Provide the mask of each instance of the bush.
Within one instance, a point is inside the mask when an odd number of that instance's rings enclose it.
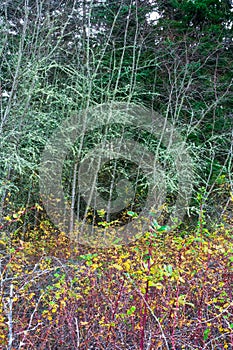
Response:
[[[220,225],[210,233],[202,222],[191,232],[187,230],[176,230],[168,232],[156,231],[148,232],[137,240],[126,246],[117,245],[109,248],[96,249],[83,246],[76,246],[62,233],[56,233],[48,221],[43,221],[38,228],[27,232],[27,240],[23,241],[18,238],[4,238],[1,242],[1,304],[0,335],[2,349],[149,349],[232,349],[233,344],[232,301],[232,257],[233,247],[232,240],[233,230]]]

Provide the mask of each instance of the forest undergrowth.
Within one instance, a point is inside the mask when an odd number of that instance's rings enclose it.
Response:
[[[161,349],[233,349],[233,270],[232,220],[228,218],[224,224],[220,224],[211,229],[207,229],[203,214],[194,229],[178,228],[167,232],[149,231],[128,245],[117,244],[110,247],[96,249],[92,247],[78,245],[70,240],[65,234],[56,230],[48,220],[43,219],[36,228],[29,230],[22,236],[19,231],[1,240],[1,296],[0,340],[2,349],[62,349]],[[6,224],[11,224],[11,220],[23,220],[23,213],[6,218]]]

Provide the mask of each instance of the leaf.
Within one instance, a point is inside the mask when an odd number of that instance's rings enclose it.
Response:
[[[127,310],[127,315],[129,315],[129,316],[133,314],[135,312],[136,308],[137,307],[133,306],[131,308]]]
[[[180,294],[182,295],[179,295],[178,300],[178,304],[181,305],[185,305],[186,304],[185,299],[186,296],[184,294]]]
[[[123,267],[117,264],[114,264],[110,267],[113,267],[120,271],[123,270]]]
[[[120,237],[116,238],[113,242],[113,244],[117,244],[122,241],[122,238],[118,238]]]
[[[172,274],[173,270],[173,269],[172,265],[168,264],[170,265],[164,265],[164,268],[166,272],[170,275]]]
[[[207,340],[210,332],[210,329],[209,328],[205,329],[205,330],[203,334],[203,339],[206,340]]]
[[[37,203],[36,202],[35,206],[37,210],[42,211],[43,211],[43,208]]]
[[[158,228],[157,231],[161,232],[162,231],[166,231],[170,230],[170,227],[168,226],[162,226]]]
[[[106,226],[109,224],[105,221],[102,221],[97,223],[99,224],[97,225],[102,226]]]
[[[98,256],[98,254],[96,253],[93,254],[89,253],[91,254],[81,255],[78,257],[83,260],[89,261]]]
[[[149,287],[156,287],[156,289],[160,290],[164,287],[163,286],[162,284],[157,282],[149,281],[148,284]]]
[[[185,281],[180,275],[179,277],[179,281],[183,283],[185,283]]]
[[[131,262],[128,258],[123,264],[124,268],[127,272],[130,271],[131,266]]]
[[[158,223],[156,219],[153,219],[151,222],[151,224],[153,227],[160,228],[161,227]]]
[[[104,209],[99,209],[101,210],[97,210],[98,215],[102,218],[103,218],[106,212]]]
[[[167,267],[167,271],[171,274],[173,270],[172,264],[171,266],[170,263]]]
[[[132,211],[127,211],[127,214],[130,216],[134,218],[138,217],[138,214]]]

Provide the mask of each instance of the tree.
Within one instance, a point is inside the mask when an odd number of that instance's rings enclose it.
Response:
[[[14,1],[1,4],[1,78],[1,97],[2,109],[0,129],[1,139],[1,213],[5,215],[7,211],[33,204],[39,200],[38,181],[38,170],[41,153],[49,137],[60,123],[69,115],[89,106],[110,101],[120,101],[135,102],[154,109],[181,131],[189,146],[197,167],[196,186],[204,185],[209,192],[215,181],[223,172],[230,177],[232,160],[231,142],[232,122],[232,7],[229,1],[132,1],[128,0],[120,1],[28,1],[22,7],[20,1]],[[150,20],[150,14],[156,10],[160,17],[155,21]],[[72,171],[67,173],[67,182],[71,183],[73,178]],[[12,209],[7,201],[10,192],[12,200]]]

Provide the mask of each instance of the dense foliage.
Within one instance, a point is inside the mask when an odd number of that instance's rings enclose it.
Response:
[[[233,173],[233,41],[233,8],[231,0],[111,0],[11,0],[0,2],[0,263],[0,343],[3,349],[141,349],[233,349],[232,301]],[[190,157],[187,168],[193,168],[192,181],[186,215],[176,228],[168,231],[169,216],[180,193],[173,154],[172,135],[167,141],[168,148],[161,144],[159,131],[153,135],[134,126],[128,126],[128,116],[119,115],[113,125],[99,125],[85,133],[71,145],[63,164],[62,181],[65,197],[73,211],[68,213],[71,232],[78,219],[97,229],[91,246],[79,244],[59,228],[47,214],[40,194],[41,158],[48,141],[67,118],[103,105],[115,104],[135,105],[152,110],[160,114],[165,128],[168,122],[181,136]],[[146,205],[153,176],[146,176],[138,165],[143,155],[138,153],[138,162],[127,161],[122,157],[108,159],[98,172],[96,182],[99,196],[106,202],[115,201],[119,195],[117,182],[127,180],[134,190],[132,201],[116,212],[94,206],[97,194],[88,203],[78,187],[76,179],[80,176],[78,166],[91,153],[94,160],[99,144],[102,152],[109,141],[125,137],[158,157],[156,166],[163,171],[167,189],[160,216],[154,227],[149,229],[148,217],[141,218],[147,230],[141,230],[141,222],[135,219]],[[127,245],[115,239],[116,230],[130,222],[135,222],[140,234]],[[98,239],[104,233],[113,239],[111,247],[98,247]],[[144,114],[136,116],[143,126]],[[92,174],[84,173],[87,181]]]

